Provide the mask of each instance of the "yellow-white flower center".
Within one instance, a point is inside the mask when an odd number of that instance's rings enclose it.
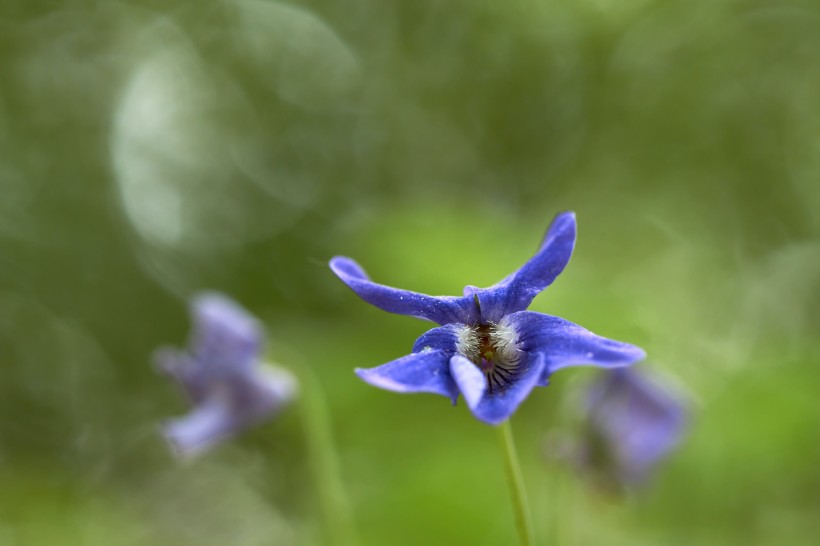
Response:
[[[516,374],[520,359],[520,351],[517,346],[517,336],[514,330],[504,325],[489,323],[490,324],[464,325],[458,332],[456,349],[458,353],[472,361],[486,376],[489,390],[501,390],[509,384]]]

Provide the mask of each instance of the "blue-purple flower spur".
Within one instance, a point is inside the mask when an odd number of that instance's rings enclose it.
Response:
[[[190,399],[193,409],[187,416],[166,421],[161,429],[177,454],[184,456],[197,454],[261,421],[273,416],[292,400],[296,394],[297,384],[292,374],[281,368],[264,364],[259,360],[263,337],[261,325],[236,303],[224,296],[214,293],[204,293],[195,298],[192,304],[193,331],[187,352],[164,347],[154,355],[158,369],[176,379]]]
[[[509,418],[535,386],[547,386],[551,374],[562,368],[577,365],[592,365],[606,368],[626,366],[645,357],[644,352],[637,347],[598,336],[577,325],[558,317],[526,311],[534,297],[552,283],[568,263],[575,243],[576,226],[574,213],[564,212],[555,217],[535,255],[518,270],[490,288],[465,287],[462,297],[435,297],[373,283],[356,261],[345,257],[334,257],[329,264],[337,276],[365,301],[383,310],[429,320],[441,325],[423,334],[415,343],[411,354],[375,368],[355,370],[361,378],[372,385],[396,392],[427,392],[447,396],[455,403],[459,394],[463,395],[469,408],[478,419],[490,424],[498,424]]]
[[[678,445],[688,425],[687,409],[680,395],[650,376],[635,369],[609,370],[590,386],[586,400],[586,431],[575,457],[581,468],[597,474],[599,478],[625,485],[639,485],[645,482],[658,462]]]

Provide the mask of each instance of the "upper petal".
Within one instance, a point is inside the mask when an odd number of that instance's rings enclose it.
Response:
[[[251,365],[261,349],[263,335],[261,326],[256,319],[230,298],[218,293],[204,293],[197,296],[192,303],[193,333],[191,343],[191,353],[201,364],[212,368],[230,372],[240,367],[247,367]]]
[[[360,297],[367,302],[383,310],[394,313],[413,316],[442,324],[458,322],[472,322],[476,312],[473,299],[465,297],[451,297],[447,296],[435,297],[415,292],[393,288],[372,282],[360,265],[348,257],[336,256],[330,262],[330,266],[334,273]]]
[[[544,360],[542,354],[525,355],[510,383],[500,390],[491,390],[483,373],[469,360],[459,355],[452,357],[450,361],[450,367],[452,375],[462,392],[469,408],[478,419],[488,424],[497,425],[509,418],[537,384],[544,370]]]
[[[564,212],[557,215],[552,222],[536,254],[518,270],[495,285],[485,289],[469,287],[464,292],[472,292],[478,299],[480,305],[482,322],[498,322],[505,315],[526,309],[534,298],[555,280],[567,265],[573,251],[576,237],[576,221],[574,212]]]
[[[519,349],[529,352],[537,352],[543,354],[545,359],[545,374],[548,375],[561,368],[578,365],[590,365],[606,368],[623,367],[645,358],[645,352],[640,348],[630,344],[613,340],[599,336],[578,325],[559,317],[528,311],[521,311],[504,317],[502,324],[516,330]]]
[[[375,368],[355,370],[356,374],[365,381],[374,386],[391,391],[404,393],[423,392],[438,394],[450,397],[454,404],[460,392],[450,374],[448,363],[450,354],[440,350],[431,349],[411,354]]]

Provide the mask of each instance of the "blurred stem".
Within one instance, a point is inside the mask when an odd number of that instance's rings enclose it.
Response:
[[[556,463],[552,469],[554,479],[552,500],[560,499],[560,503],[551,510],[552,514],[551,529],[552,527],[553,544],[566,546],[574,543],[574,494],[572,476],[566,474],[565,469],[560,467]]]
[[[521,546],[534,546],[534,530],[524,484],[523,477],[513,438],[510,422],[507,420],[498,427],[500,440],[504,454],[506,474],[510,490],[512,505]]]
[[[340,467],[323,390],[316,376],[306,365],[300,371],[303,394],[301,414],[311,470],[322,507],[322,515],[329,544],[341,546],[354,546],[359,543],[353,520],[351,508],[341,476]]]

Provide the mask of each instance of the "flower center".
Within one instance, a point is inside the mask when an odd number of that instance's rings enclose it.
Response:
[[[496,358],[497,349],[495,345],[495,341],[491,333],[491,326],[487,325],[479,325],[476,329],[476,335],[478,339],[478,357],[474,361],[482,370],[486,372],[492,369]]]
[[[519,351],[517,347],[517,336],[512,329],[493,323],[466,326],[458,334],[457,351],[475,364],[486,375],[489,391],[502,390],[511,383],[517,374],[519,362]]]

